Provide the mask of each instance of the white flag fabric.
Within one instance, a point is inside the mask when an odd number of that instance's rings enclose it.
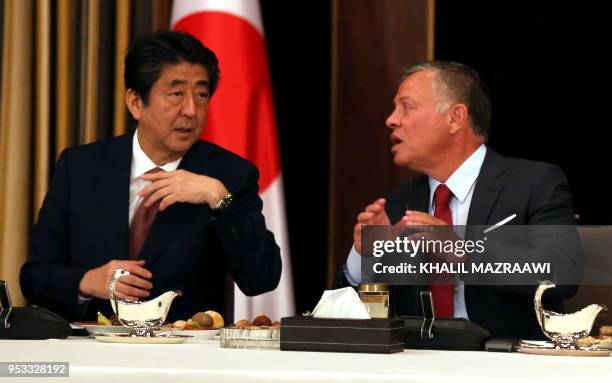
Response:
[[[279,286],[274,291],[254,297],[246,297],[236,286],[234,300],[234,319],[253,319],[256,314],[263,312],[274,320],[295,314],[292,282],[281,168],[270,78],[259,3],[255,0],[174,0],[171,24],[172,29],[189,33],[215,52],[220,61],[221,79],[210,106],[207,123],[202,138],[215,143],[253,162],[260,171],[260,195],[263,201],[263,211],[268,229],[272,231],[281,250],[283,269]]]

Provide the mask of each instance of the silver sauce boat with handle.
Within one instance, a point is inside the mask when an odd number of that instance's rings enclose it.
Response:
[[[587,336],[591,331],[594,322],[597,316],[602,310],[606,310],[606,307],[596,304],[591,304],[576,312],[568,314],[563,314],[544,309],[541,301],[543,293],[547,290],[555,287],[555,284],[550,281],[541,281],[536,291],[534,299],[534,306],[538,322],[545,336],[549,338],[553,343],[555,349],[568,349],[575,350],[580,348],[577,344],[577,340]]]
[[[119,279],[130,274],[126,269],[116,269],[114,273],[109,285],[109,294],[111,305],[119,321],[122,325],[131,329],[130,336],[151,337],[156,335],[152,332],[164,323],[172,303],[175,298],[182,295],[181,291],[177,290],[165,292],[165,293],[152,300],[146,301],[133,301],[121,299],[116,296],[116,284]]]

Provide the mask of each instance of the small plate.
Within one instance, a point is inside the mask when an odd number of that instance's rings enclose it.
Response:
[[[174,335],[155,337],[142,337],[130,336],[126,334],[105,334],[103,335],[96,335],[95,338],[98,341],[108,343],[118,343],[141,344],[174,344],[183,343],[191,337],[183,335]]]
[[[211,329],[209,330],[171,330],[172,335],[189,336],[194,340],[209,340],[214,338],[219,333],[220,329]]]
[[[521,341],[518,350],[519,352],[527,354],[562,356],[581,356],[596,357],[594,356],[604,357],[609,356],[612,352],[611,350],[591,350],[581,349],[577,350],[559,349],[555,349],[551,342],[536,342],[532,341],[528,342]]]
[[[100,325],[81,322],[76,322],[72,325],[80,327],[85,328],[89,334],[93,335],[100,334],[127,334],[131,331],[129,328],[122,326],[102,326]]]

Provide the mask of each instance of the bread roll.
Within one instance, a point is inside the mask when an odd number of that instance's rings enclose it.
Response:
[[[214,322],[212,317],[208,314],[204,312],[199,312],[194,315],[191,319],[199,325],[199,326],[204,327],[212,327]]]
[[[203,313],[210,315],[208,316],[212,317],[213,321],[212,327],[216,329],[224,327],[224,319],[218,312],[210,310]]]

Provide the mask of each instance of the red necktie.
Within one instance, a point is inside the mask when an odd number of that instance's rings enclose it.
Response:
[[[145,206],[145,200],[143,199],[134,214],[129,232],[129,249],[128,253],[129,259],[138,259],[149,230],[159,209],[159,204],[161,200],[157,200],[155,203],[148,207]],[[157,167],[145,173],[148,174],[155,173],[164,170]]]
[[[438,274],[433,277],[439,281],[431,285],[431,289],[436,317],[454,317],[454,309],[453,305],[454,299],[454,285],[452,282],[452,275],[448,274]],[[445,184],[440,184],[435,191],[434,196],[434,217],[441,219],[450,225],[453,225],[449,202],[453,194]]]

